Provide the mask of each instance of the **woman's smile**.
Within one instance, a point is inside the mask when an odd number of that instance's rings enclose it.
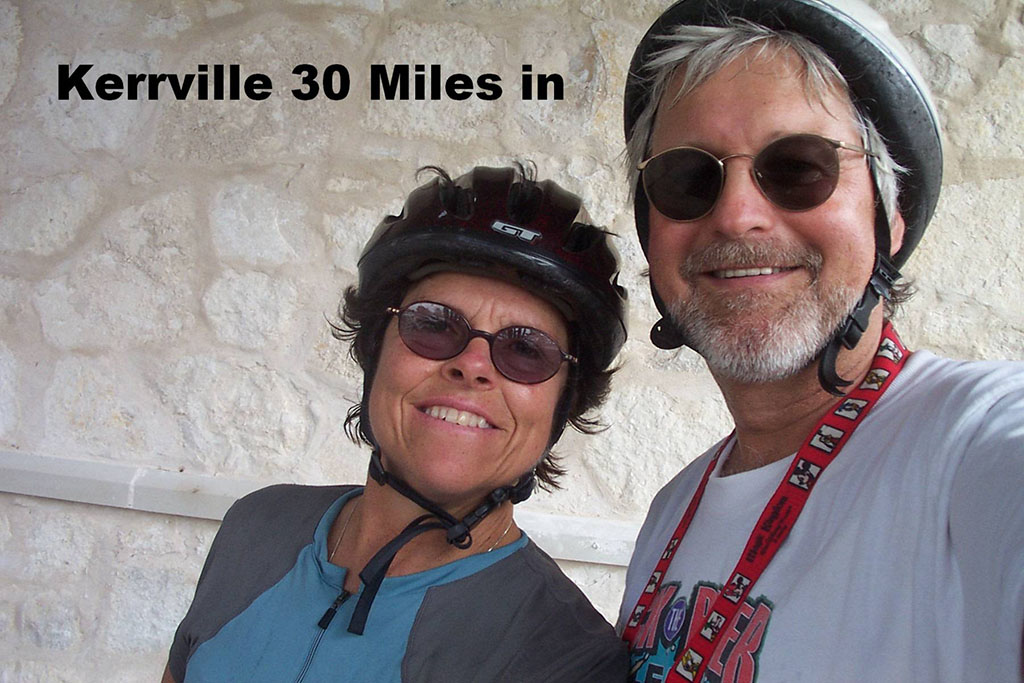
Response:
[[[432,418],[460,426],[481,429],[491,429],[494,427],[483,417],[473,412],[440,405],[430,405],[420,411]]]

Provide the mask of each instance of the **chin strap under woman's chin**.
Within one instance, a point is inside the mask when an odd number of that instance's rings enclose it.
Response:
[[[374,449],[370,456],[369,475],[380,486],[387,485],[429,512],[414,520],[397,536],[380,549],[368,562],[360,573],[364,588],[349,624],[348,631],[359,635],[363,633],[372,603],[395,556],[403,546],[417,536],[427,531],[438,529],[445,529],[447,542],[461,549],[469,548],[472,543],[471,530],[487,515],[507,500],[515,504],[524,501],[531,495],[537,479],[532,471],[513,484],[495,489],[471,512],[459,520],[417,491],[400,478],[384,470],[378,449]]]

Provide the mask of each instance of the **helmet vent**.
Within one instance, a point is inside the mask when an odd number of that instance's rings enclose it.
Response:
[[[460,187],[453,183],[441,181],[439,188],[439,197],[442,205],[445,211],[450,214],[461,220],[467,220],[472,216],[474,205],[474,197],[471,191]]]
[[[538,214],[543,197],[543,193],[536,183],[526,180],[514,183],[510,188],[507,201],[507,210],[513,221],[520,223],[528,223]]]
[[[577,253],[583,252],[589,249],[605,235],[605,231],[590,225],[577,222],[573,223],[563,244],[563,249],[568,252]]]

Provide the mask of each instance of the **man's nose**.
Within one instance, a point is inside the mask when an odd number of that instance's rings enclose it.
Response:
[[[724,176],[722,189],[715,205],[708,217],[715,231],[724,237],[733,240],[747,236],[749,232],[770,229],[776,208],[765,196],[756,182],[752,155],[737,154],[723,157]]]

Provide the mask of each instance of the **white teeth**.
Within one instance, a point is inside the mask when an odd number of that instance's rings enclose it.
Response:
[[[759,268],[735,269],[729,269],[713,271],[715,277],[724,279],[762,275],[768,275],[782,272],[783,268],[771,267],[761,267]]]
[[[465,426],[484,429],[492,427],[483,417],[467,411],[462,411],[454,408],[442,406],[430,406],[423,411],[429,416],[462,426]]]

